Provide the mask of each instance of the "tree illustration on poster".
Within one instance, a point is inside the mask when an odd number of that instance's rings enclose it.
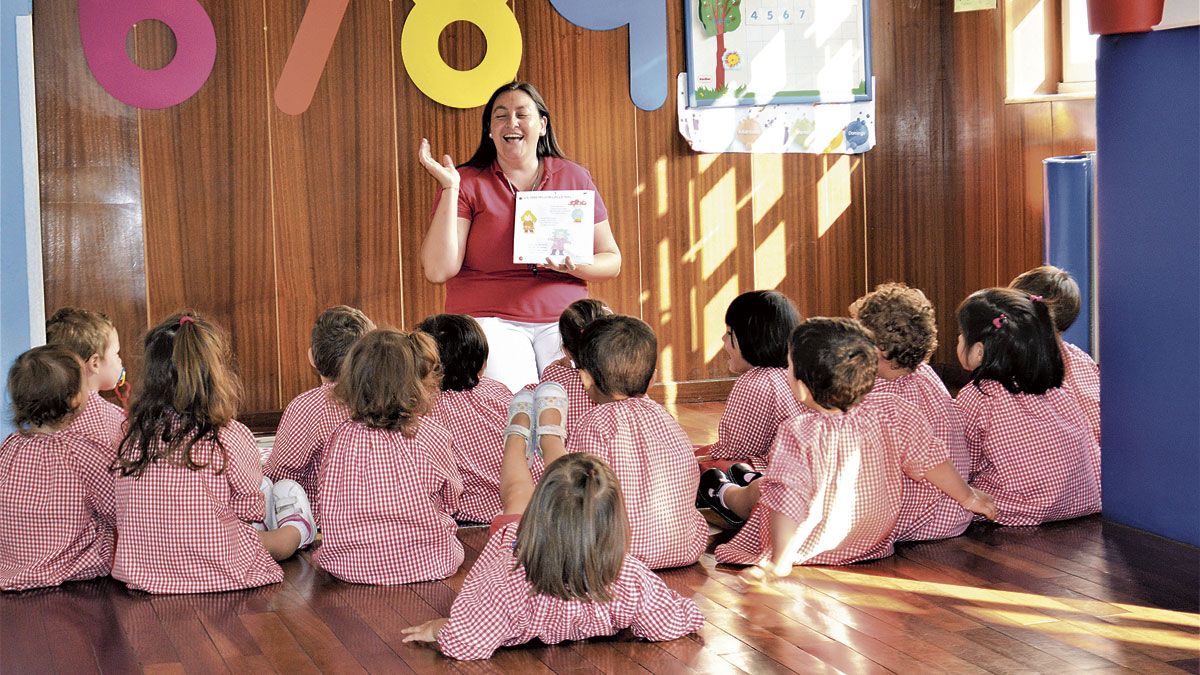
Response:
[[[741,24],[741,13],[740,8],[741,0],[699,0],[699,17],[705,36],[716,37],[715,93],[718,97],[724,93],[725,85],[725,49],[724,34],[735,31]]]

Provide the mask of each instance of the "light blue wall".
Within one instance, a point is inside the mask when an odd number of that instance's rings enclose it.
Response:
[[[6,383],[8,368],[16,356],[30,347],[33,339],[30,332],[29,278],[26,251],[22,148],[15,20],[17,16],[28,16],[31,12],[31,0],[0,0],[0,361],[3,373],[0,379]],[[5,383],[2,417],[0,431],[6,435],[11,429],[8,394]]]

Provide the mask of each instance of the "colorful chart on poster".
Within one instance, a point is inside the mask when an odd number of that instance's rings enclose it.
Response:
[[[872,99],[869,28],[869,0],[685,0],[687,23],[689,102],[690,106],[734,106],[794,103],[863,101]]]

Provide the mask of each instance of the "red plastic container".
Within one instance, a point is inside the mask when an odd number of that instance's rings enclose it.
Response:
[[[1148,32],[1155,25],[1161,22],[1165,0],[1088,0],[1089,33],[1101,35],[1123,33]]]

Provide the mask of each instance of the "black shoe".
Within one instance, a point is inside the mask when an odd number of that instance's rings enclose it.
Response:
[[[733,483],[724,472],[716,468],[710,468],[702,474],[699,484],[699,501],[733,525],[741,525],[744,521],[734,512],[722,504],[718,495],[722,486]]]
[[[756,470],[750,465],[746,463],[741,462],[731,465],[727,473],[730,479],[736,484],[742,486],[747,486],[754,481],[762,477],[762,473]]]

